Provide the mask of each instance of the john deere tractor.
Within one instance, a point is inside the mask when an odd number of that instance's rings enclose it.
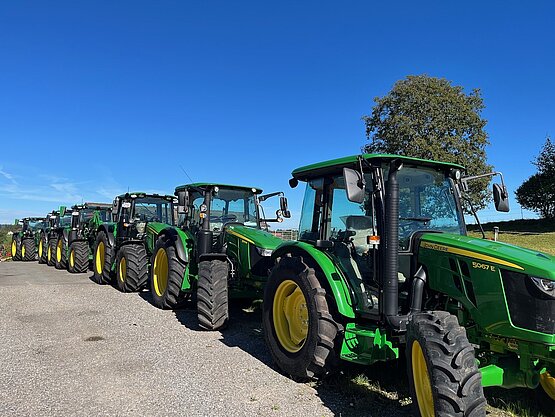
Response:
[[[112,216],[113,222],[104,223],[98,227],[94,248],[93,268],[95,281],[100,284],[110,283],[114,274],[117,288],[123,292],[138,291],[147,285],[149,257],[153,250],[156,237],[159,231],[175,224],[176,216],[176,197],[169,195],[148,194],[140,192],[123,194],[115,198],[112,207]]]
[[[70,223],[58,229],[58,233],[56,247],[56,266],[63,269],[65,265],[70,273],[79,273],[86,272],[89,266],[89,262],[92,258],[92,251],[96,238],[96,233],[99,226],[105,222],[111,221],[111,204],[95,203],[86,202],[72,207]]]
[[[57,216],[51,216],[51,222],[52,226],[48,233],[48,243],[47,264],[51,266],[55,266],[56,269],[66,269],[68,260],[67,253],[67,240],[63,239],[64,231],[71,227],[72,217],[71,211],[68,211],[65,206],[61,206]]]
[[[486,402],[482,387],[525,387],[538,390],[540,397],[554,410],[555,386],[555,258],[542,253],[467,235],[461,200],[466,198],[465,190],[475,177],[462,178],[463,167],[453,164],[389,155],[365,154],[310,165],[294,170],[290,184],[306,183],[298,241],[284,242],[272,252],[275,264],[266,286],[263,307],[263,326],[265,339],[274,360],[283,372],[297,378],[315,378],[327,375],[341,360],[361,364],[398,359],[405,351],[411,392],[417,416],[485,416]],[[494,185],[494,199],[497,210],[508,211],[507,189],[502,182]]]
[[[11,245],[12,260],[17,261],[21,260],[26,261],[32,261],[36,260],[37,253],[36,250],[36,231],[40,228],[44,221],[44,218],[36,217],[28,217],[21,220],[16,220],[16,224],[21,224],[22,228],[20,232],[13,233],[12,238],[12,247]]]
[[[43,222],[40,223],[35,233],[35,241],[37,249],[38,264],[46,264],[48,261],[48,237],[51,226],[55,223],[58,212],[52,212],[47,214]],[[52,218],[53,214],[56,217]]]
[[[282,220],[282,216],[289,217],[286,200],[281,192],[261,196],[262,189],[249,187],[208,183],[197,183],[176,187],[180,219],[179,226],[158,230],[156,243],[153,253],[150,284],[153,301],[158,308],[174,308],[191,294],[196,295],[198,319],[201,327],[210,330],[222,328],[228,321],[228,297],[260,297],[272,263],[271,254],[281,241],[265,230],[269,222]],[[270,197],[280,195],[281,204],[275,219],[265,219],[262,214],[261,203]]]

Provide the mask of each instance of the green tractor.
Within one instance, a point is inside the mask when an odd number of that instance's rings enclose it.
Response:
[[[227,323],[229,315],[228,302],[229,297],[244,298],[260,298],[272,264],[271,253],[283,241],[267,231],[267,223],[281,221],[290,215],[287,209],[287,201],[281,192],[261,195],[262,189],[249,187],[208,183],[196,183],[177,187],[175,193],[178,197],[179,226],[169,227],[158,231],[155,247],[153,251],[150,283],[153,302],[158,308],[174,308],[191,295],[196,296],[198,321],[202,328],[212,330],[220,329]],[[264,219],[261,203],[271,197],[280,195],[280,208],[273,219]]]
[[[286,241],[274,250],[275,265],[266,285],[263,307],[263,333],[272,357],[283,372],[296,378],[315,378],[325,376],[342,360],[362,364],[398,359],[405,352],[410,389],[417,416],[485,416],[486,401],[482,387],[524,387],[535,389],[553,413],[555,394],[555,257],[495,241],[467,236],[461,201],[473,177],[461,178],[463,166],[393,155],[365,154],[304,166],[293,171],[290,185],[307,182],[297,241]],[[494,184],[494,200],[498,211],[508,211],[508,194],[500,173],[491,173],[501,177],[501,184]]]
[[[12,236],[12,244],[11,246],[12,260],[17,261],[32,261],[36,260],[37,253],[36,248],[36,240],[37,232],[43,224],[45,219],[38,217],[27,217],[23,219],[14,221],[16,225],[21,224],[22,228],[20,232],[14,232]]]
[[[156,237],[159,231],[176,224],[176,197],[169,195],[148,194],[140,192],[123,194],[115,198],[112,207],[112,217],[113,221],[104,223],[98,227],[94,246],[93,259],[94,281],[100,284],[110,284],[114,275],[116,287],[123,292],[139,291],[147,285],[149,257],[153,250]]]
[[[53,266],[57,269],[66,269],[67,265],[67,259],[66,248],[64,245],[64,240],[60,238],[64,234],[64,230],[71,227],[72,217],[71,211],[68,211],[65,206],[61,206],[59,210],[52,213],[50,217],[50,227],[47,236],[47,265]]]
[[[58,211],[54,211],[47,214],[43,222],[41,222],[37,228],[35,235],[35,239],[37,250],[37,256],[39,264],[47,264],[48,260],[48,237],[50,230],[52,226],[56,221],[56,217],[52,218],[52,216],[57,216]]]
[[[92,251],[96,238],[96,232],[99,226],[105,222],[111,221],[111,204],[95,203],[86,202],[72,207],[70,222],[64,221],[64,226],[57,229],[58,233],[56,240],[56,267],[60,269],[67,268],[70,273],[82,273],[87,271],[89,267],[89,262],[92,258]]]

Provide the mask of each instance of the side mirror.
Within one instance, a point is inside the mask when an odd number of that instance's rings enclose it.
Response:
[[[506,187],[502,185],[498,184],[493,184],[493,192],[495,207],[497,211],[502,212],[509,212],[509,206],[508,193]]]
[[[345,186],[347,197],[349,201],[357,203],[361,203],[364,201],[365,193],[365,185],[361,173],[355,170],[347,168],[343,168],[343,174],[345,181]]]
[[[288,209],[288,202],[286,197],[282,196],[280,198],[280,209],[281,213],[284,218],[290,218],[291,216],[290,212]]]
[[[299,181],[295,178],[291,178],[289,181],[289,184],[291,188],[296,188],[298,185]]]
[[[189,200],[189,195],[187,191],[179,191],[177,196],[178,198],[178,206],[177,210],[178,214],[185,214],[188,212]]]

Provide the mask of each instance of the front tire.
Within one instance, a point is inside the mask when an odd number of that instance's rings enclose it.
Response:
[[[15,261],[19,261],[22,259],[21,254],[21,242],[20,238],[17,236],[12,238],[11,250],[12,260]]]
[[[93,258],[93,280],[99,284],[108,284],[111,280],[111,270],[113,254],[113,249],[110,245],[106,233],[102,231],[97,234],[97,235],[94,247]]]
[[[59,236],[56,243],[56,247],[55,268],[58,269],[67,269],[67,251],[66,242],[63,236]]]
[[[38,262],[39,264],[43,264],[47,263],[47,259],[48,243],[46,236],[43,232],[40,237],[38,251]]]
[[[555,377],[547,371],[540,375],[540,384],[536,390],[538,403],[541,409],[545,412],[546,416],[555,416]]]
[[[320,283],[313,268],[308,267],[300,257],[282,257],[272,271],[266,286],[263,307],[263,333],[273,359],[279,368],[286,374],[296,379],[304,380],[322,377],[332,372],[337,360],[336,339],[340,325],[333,319],[326,297],[326,292]]]
[[[47,258],[47,265],[50,266],[55,266],[56,260],[56,252],[57,240],[53,238],[48,239]]]
[[[36,260],[36,247],[34,238],[27,238],[22,241],[21,250],[22,260],[25,261],[32,261]]]
[[[181,290],[185,273],[186,265],[177,257],[175,248],[171,242],[162,236],[158,239],[152,256],[151,267],[150,286],[153,303],[156,307],[163,309],[173,309],[181,305],[187,299],[187,294]]]
[[[223,328],[227,323],[229,318],[228,301],[228,280],[229,268],[226,260],[213,260],[209,261],[201,261],[199,264],[199,269],[197,293],[197,314],[199,325],[206,330],[217,330]]]
[[[478,369],[473,347],[468,340],[465,329],[460,326],[456,317],[447,312],[441,311],[413,314],[407,326],[407,358],[410,390],[415,408],[415,414],[424,417],[477,417],[486,415],[486,401],[481,383],[481,374]]]
[[[87,272],[89,264],[89,252],[88,243],[85,241],[78,241],[76,242],[72,242],[69,249],[68,270],[71,273],[82,273]]]
[[[117,256],[116,279],[116,284],[118,289],[123,292],[133,292],[141,290],[146,285],[148,278],[148,259],[146,250],[144,246],[139,244],[129,244],[122,247],[118,252]]]

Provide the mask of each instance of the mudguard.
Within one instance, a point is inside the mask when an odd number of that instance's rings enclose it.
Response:
[[[101,231],[105,232],[106,235],[108,239],[108,243],[110,247],[115,247],[115,238],[114,236],[115,224],[103,224],[98,228],[97,233]]]
[[[169,240],[175,247],[177,256],[182,262],[187,263],[189,262],[189,257],[188,250],[186,250],[187,236],[183,231],[177,228],[173,227],[167,227],[158,234],[158,238],[162,237],[162,236]]]
[[[337,306],[339,313],[348,318],[355,318],[355,312],[353,308],[354,302],[352,299],[348,285],[345,278],[329,257],[323,252],[304,242],[294,241],[287,241],[279,245],[273,253],[271,257],[275,260],[280,257],[289,254],[296,256],[302,256],[305,262],[310,259],[317,264],[326,278]]]

